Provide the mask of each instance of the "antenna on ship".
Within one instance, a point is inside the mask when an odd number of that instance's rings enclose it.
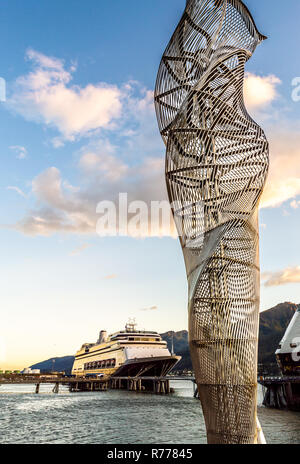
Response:
[[[173,356],[175,354],[174,351],[174,332],[172,332],[172,340],[171,355]]]
[[[125,328],[126,332],[133,332],[137,331],[135,329],[137,325],[135,318],[131,319],[130,317],[129,320],[126,325]]]

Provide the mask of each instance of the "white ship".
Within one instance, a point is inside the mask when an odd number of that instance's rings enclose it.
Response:
[[[284,375],[300,375],[300,305],[298,309],[293,317],[277,350],[276,355],[277,361]]]
[[[136,377],[136,376],[151,377],[155,376],[159,377],[166,376],[169,372],[181,358],[170,353],[166,343],[157,332],[136,330],[135,323],[130,322],[125,326],[125,330],[114,333],[108,336],[106,331],[101,331],[98,341],[94,344],[84,344],[78,352],[76,353],[72,371],[72,375],[78,376],[97,375]]]

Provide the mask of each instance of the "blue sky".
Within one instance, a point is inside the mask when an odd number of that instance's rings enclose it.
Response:
[[[127,191],[133,200],[164,199],[163,163],[165,150],[158,131],[152,103],[152,95],[160,58],[185,7],[185,0],[143,1],[134,0],[40,1],[2,0],[0,17],[1,75],[7,81],[7,101],[0,104],[1,139],[0,200],[1,300],[2,316],[0,338],[0,366],[21,367],[47,357],[73,353],[81,343],[95,340],[99,329],[118,330],[131,317],[136,317],[139,326],[159,330],[180,330],[187,327],[187,288],[183,258],[178,241],[168,236],[162,238],[98,237],[95,232],[96,203],[104,199],[115,199],[118,192]],[[261,309],[265,310],[282,301],[300,302],[299,238],[300,184],[300,103],[292,100],[292,79],[300,75],[300,64],[297,58],[300,35],[298,24],[300,5],[298,0],[291,0],[283,6],[281,2],[250,0],[246,1],[261,32],[270,37],[258,49],[247,65],[246,101],[251,115],[264,127],[271,144],[271,171],[261,210],[261,263],[263,278],[261,292]]]

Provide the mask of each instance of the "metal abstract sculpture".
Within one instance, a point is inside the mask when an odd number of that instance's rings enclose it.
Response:
[[[264,439],[257,418],[257,360],[259,317],[259,253],[258,206],[267,175],[269,162],[267,141],[263,131],[248,115],[243,100],[244,67],[259,43],[266,38],[258,32],[250,12],[240,0],[187,0],[186,9],[163,56],[158,73],[155,95],[155,101],[159,127],[167,148],[166,163],[166,182],[176,224],[180,232],[189,285],[189,331],[190,349],[200,398],[205,418],[209,443],[239,444],[256,443]]]

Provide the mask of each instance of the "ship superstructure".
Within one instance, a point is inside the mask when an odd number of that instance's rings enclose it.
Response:
[[[284,336],[279,345],[279,347],[276,352],[277,361],[284,375],[300,375],[300,305],[297,311],[293,317],[286,331]]]
[[[96,375],[102,375],[113,376],[113,375],[133,377],[142,376],[165,376],[181,358],[170,353],[166,343],[157,332],[136,330],[136,324],[131,322],[125,325],[125,330],[114,333],[108,336],[106,331],[101,331],[98,341],[93,344],[84,344],[75,356],[75,360],[73,365],[72,374],[77,376]]]

